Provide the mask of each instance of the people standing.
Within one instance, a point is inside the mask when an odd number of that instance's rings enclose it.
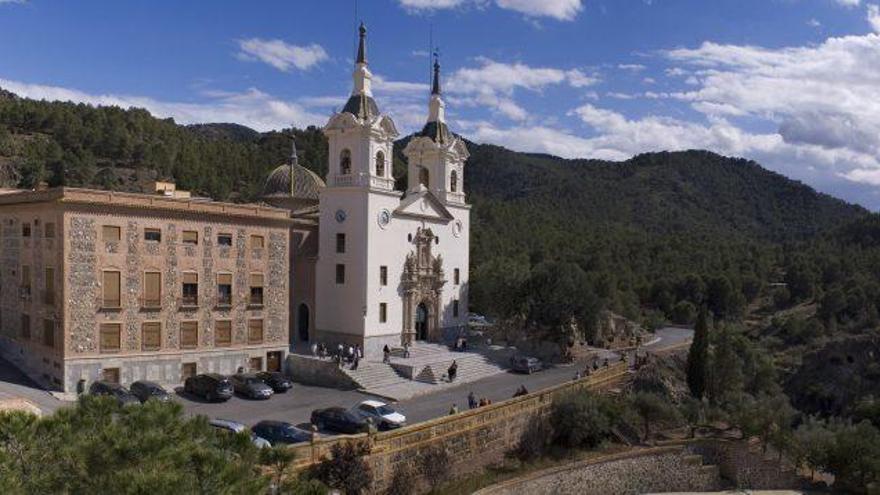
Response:
[[[360,359],[358,355],[356,354],[355,354],[352,361],[351,370],[357,370],[358,368]]]
[[[405,341],[403,345],[404,352],[403,356],[404,358],[408,358],[410,357],[410,353],[409,349],[410,345],[409,341]]]
[[[318,345],[317,343],[313,343],[310,348],[311,349],[311,353],[313,357],[317,357],[318,353]]]
[[[453,361],[449,368],[448,369],[448,373],[449,381],[451,382],[455,380],[457,372],[458,365],[456,360],[453,360]]]
[[[383,363],[385,364],[389,364],[390,362],[390,349],[387,344],[386,344],[383,349]]]
[[[469,409],[473,409],[477,407],[478,403],[473,391],[471,391],[468,396],[468,403]]]

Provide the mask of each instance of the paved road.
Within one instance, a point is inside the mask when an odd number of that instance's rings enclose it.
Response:
[[[334,406],[349,407],[372,396],[355,391],[346,391],[295,384],[292,390],[284,394],[278,394],[267,401],[256,401],[235,397],[225,403],[209,403],[184,395],[178,395],[178,399],[189,414],[234,420],[250,425],[264,419],[282,420],[304,425],[308,423],[312,409]],[[471,390],[478,398],[485,397],[495,402],[510,398],[519,386],[524,385],[530,391],[537,391],[572,379],[577,369],[582,368],[586,363],[558,366],[530,375],[525,375],[506,372],[474,382],[442,389],[435,393],[401,401],[395,405],[407,416],[409,423],[423,421],[445,415],[454,402],[461,409],[467,408],[467,395]],[[64,404],[36,387],[7,362],[0,360],[0,395],[14,395],[40,401],[39,405],[49,412]],[[669,327],[657,331],[657,340],[643,347],[652,350],[660,350],[687,342],[692,336],[692,330]],[[604,350],[602,356],[608,355],[610,361],[616,360],[618,355]]]
[[[180,399],[188,413],[234,420],[250,425],[262,419],[282,420],[306,426],[313,409],[332,406],[350,407],[361,401],[375,397],[355,391],[345,391],[294,384],[294,388],[286,394],[279,394],[266,401],[256,401],[235,397],[226,403],[214,404],[195,401],[185,395]],[[447,414],[453,403],[461,410],[467,407],[467,395],[472,390],[477,398],[485,397],[495,402],[510,398],[519,386],[524,385],[530,391],[536,391],[573,379],[575,372],[587,363],[558,366],[530,375],[507,372],[455,387],[444,388],[434,393],[401,401],[394,406],[407,416],[409,422],[420,422]],[[687,342],[692,336],[692,330],[669,327],[657,331],[658,340],[643,348],[651,350],[659,350]],[[608,352],[609,360],[613,362],[618,355]]]
[[[51,413],[64,404],[42,389],[35,383],[4,358],[0,358],[0,400],[5,399],[21,398],[29,400],[47,414]]]

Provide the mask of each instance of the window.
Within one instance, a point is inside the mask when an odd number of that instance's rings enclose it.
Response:
[[[188,378],[195,376],[197,373],[197,363],[191,362],[189,363],[182,363],[181,368],[181,382],[185,381]]]
[[[21,290],[22,296],[30,296],[31,292],[31,284],[30,265],[22,265],[21,270]]]
[[[232,234],[226,233],[218,234],[217,241],[218,246],[232,246]]]
[[[107,353],[118,352],[120,349],[121,324],[117,323],[100,324],[100,353]]]
[[[104,242],[119,242],[121,239],[121,228],[118,226],[114,226],[104,225],[102,228],[102,238]]]
[[[419,183],[427,188],[429,187],[429,172],[427,168],[422,167],[419,171]]]
[[[453,170],[452,172],[451,170],[450,187],[450,191],[453,192],[457,192],[458,180],[458,176],[457,171]]]
[[[144,291],[142,305],[144,307],[155,308],[161,306],[161,272],[145,272],[144,277]]]
[[[54,238],[55,236],[55,224],[50,222],[51,223],[46,223],[44,226],[44,237],[47,238]]]
[[[198,245],[198,231],[182,231],[182,243],[187,244]]]
[[[460,270],[459,268],[455,268],[454,271],[454,285],[459,285],[460,283]]]
[[[336,233],[336,253],[345,253],[346,249],[346,235],[343,233]]]
[[[55,301],[54,272],[54,267],[46,267],[44,274],[44,289],[43,300],[45,304],[50,305],[54,305]]]
[[[250,305],[263,305],[263,274],[250,274]]]
[[[379,276],[380,280],[380,285],[383,286],[387,286],[388,280],[388,271],[387,266],[380,266],[380,272]]]
[[[263,319],[251,319],[248,323],[248,344],[261,344],[263,341]]]
[[[380,177],[385,177],[385,156],[383,151],[378,151],[376,155],[376,175]]]
[[[31,340],[31,329],[30,316],[27,314],[21,314],[21,322],[20,335],[22,340]]]
[[[263,249],[265,246],[265,240],[263,236],[259,235],[252,235],[250,239],[251,241],[251,249]]]
[[[43,319],[43,332],[42,339],[43,343],[46,347],[55,348],[55,321],[51,319]]]
[[[215,322],[215,346],[218,347],[229,346],[232,342],[232,322],[229,320],[219,320]]]
[[[103,302],[102,304],[104,308],[121,308],[120,278],[120,272],[116,271],[105,271],[103,274]]]
[[[340,175],[347,175],[351,173],[351,152],[347,149],[343,149],[340,155]]]
[[[345,264],[337,264],[335,271],[335,278],[337,284],[345,284]]]
[[[458,317],[459,315],[459,302],[458,300],[454,300],[453,303],[453,317]]]
[[[198,323],[195,321],[186,321],[180,323],[180,344],[182,349],[192,349],[197,347],[198,339]]]
[[[182,305],[187,306],[197,306],[198,302],[198,274],[193,272],[183,273],[182,292]]]
[[[218,292],[217,297],[217,304],[221,306],[230,306],[232,303],[232,274],[226,273],[221,273],[217,275]]]
[[[31,227],[30,223],[26,222],[22,223],[22,237],[30,237],[31,235]]]
[[[379,322],[382,323],[386,323],[387,321],[387,303],[383,303],[385,302],[379,304]]]
[[[155,351],[161,348],[161,322],[146,322],[142,324],[142,350],[147,351]]]
[[[150,242],[161,242],[161,230],[154,228],[144,228],[144,240]]]

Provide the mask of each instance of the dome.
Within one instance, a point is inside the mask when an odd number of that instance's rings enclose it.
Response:
[[[262,194],[263,198],[289,198],[308,201],[318,202],[320,190],[326,186],[325,182],[316,174],[310,170],[300,165],[282,164],[273,170],[269,175],[265,183]]]

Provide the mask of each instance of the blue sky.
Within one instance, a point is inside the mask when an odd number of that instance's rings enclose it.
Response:
[[[357,17],[353,0],[239,1],[98,1],[0,0],[0,86],[24,96],[143,107],[161,117],[173,117],[179,122],[237,122],[261,130],[323,123],[349,92],[357,20],[364,19],[369,29],[368,55],[378,102],[405,134],[420,127],[426,116],[429,32],[440,49],[449,119],[454,129],[472,140],[567,157],[625,159],[639,152],[699,148],[757,160],[766,167],[853,202],[880,210],[880,8],[871,0],[360,0]]]

